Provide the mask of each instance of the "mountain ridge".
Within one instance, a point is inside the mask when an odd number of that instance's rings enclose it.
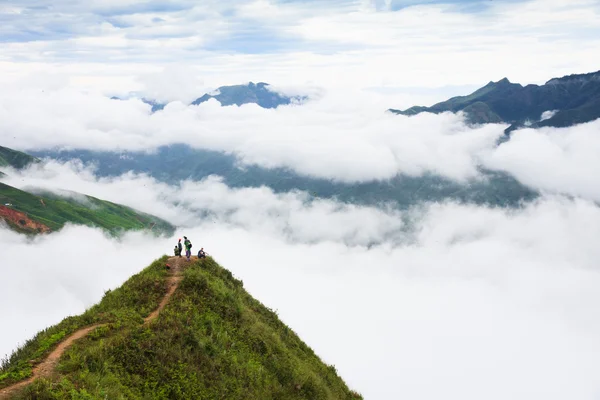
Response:
[[[96,173],[103,177],[117,177],[129,171],[145,173],[162,182],[176,181],[189,179],[199,181],[211,175],[220,176],[227,185],[234,188],[267,186],[277,193],[281,193],[293,190],[305,191],[316,198],[327,198],[364,205],[378,205],[383,202],[395,204],[401,208],[406,209],[416,202],[427,201],[435,202],[448,197],[461,202],[519,207],[521,202],[533,199],[538,195],[509,175],[502,173],[486,171],[486,179],[469,182],[469,190],[464,190],[466,186],[430,173],[417,178],[406,175],[398,176],[384,182],[375,181],[353,184],[335,182],[325,179],[306,177],[284,168],[269,169],[251,164],[240,169],[238,159],[233,155],[209,150],[195,149],[182,143],[159,147],[155,153],[133,152],[120,153],[83,150],[61,150],[37,152],[33,154],[42,157],[49,157],[60,161],[79,160],[85,164],[92,163],[97,168]]]
[[[445,101],[434,104],[430,107],[414,106],[405,110],[389,109],[388,111],[397,114],[411,116],[424,112],[438,113],[445,112],[464,112],[468,122],[477,124],[486,123],[507,123],[512,125],[507,129],[507,133],[524,126],[537,127],[549,126],[556,127],[565,127],[587,122],[600,118],[600,71],[583,74],[574,74],[558,78],[552,78],[542,85],[531,84],[524,86],[520,84],[510,82],[507,77],[496,82],[492,81],[469,95],[453,97]],[[550,118],[542,119],[542,114],[547,111],[555,112]],[[474,104],[478,104],[476,113],[471,108]]]
[[[256,104],[261,107],[269,109],[276,108],[282,105],[298,104],[308,100],[308,96],[287,96],[274,91],[269,90],[270,84],[263,82],[255,83],[251,81],[245,84],[222,86],[211,92],[205,93],[201,96],[195,99],[190,105],[198,105],[213,99],[217,100],[223,106],[230,106],[235,105],[240,106],[246,104]],[[156,112],[164,109],[169,102],[162,102],[142,96],[139,100],[151,106],[151,112]],[[127,99],[116,96],[112,96],[111,100],[124,100]]]
[[[249,82],[248,84],[242,85],[223,86],[217,89],[215,94],[211,94],[207,93],[195,100],[191,105],[198,105],[211,99],[215,99],[220,102],[222,106],[228,106],[235,105],[240,106],[244,104],[254,103],[263,108],[276,108],[281,105],[288,105],[294,102],[301,102],[307,98],[299,96],[292,97],[288,97],[272,91],[268,89],[269,84],[264,82],[253,83]]]

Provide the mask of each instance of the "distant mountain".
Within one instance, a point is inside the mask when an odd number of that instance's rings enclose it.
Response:
[[[167,103],[161,103],[154,100],[147,99],[145,98],[140,99],[145,103],[151,106],[152,107],[151,110],[153,113],[157,111],[163,110]]]
[[[186,145],[177,144],[158,148],[154,153],[138,152],[99,152],[84,150],[46,151],[33,153],[40,157],[48,157],[64,161],[77,159],[96,165],[96,173],[102,176],[117,176],[131,171],[148,174],[161,181],[171,183],[186,179],[199,180],[211,175],[218,175],[223,177],[225,183],[231,187],[253,187],[268,186],[276,192],[287,192],[293,190],[305,191],[319,198],[331,198],[350,203],[373,205],[389,202],[404,210],[423,201],[432,202],[452,200],[470,203],[518,207],[522,202],[536,198],[537,193],[521,184],[509,175],[498,172],[484,171],[485,179],[464,183],[460,183],[431,174],[416,177],[400,175],[389,180],[358,183],[342,183],[329,180],[303,176],[284,168],[276,168],[268,169],[253,165],[240,168],[236,156],[219,152],[192,148]]]
[[[447,111],[454,112],[463,111],[470,123],[495,123],[502,122],[512,124],[508,132],[522,126],[539,127],[543,126],[564,127],[591,121],[600,118],[600,71],[592,73],[575,75],[551,79],[543,85],[523,85],[512,83],[506,78],[496,82],[491,82],[468,96],[458,96],[429,107],[414,106],[406,110],[389,109],[393,113],[410,116],[424,112],[439,113]]]
[[[301,103],[308,100],[308,96],[285,96],[273,91],[269,90],[269,84],[262,82],[256,83],[251,82],[244,85],[223,86],[211,93],[207,93],[196,99],[190,104],[195,105],[203,103],[211,99],[215,99],[220,102],[222,106],[226,106],[235,105],[240,106],[244,104],[254,103],[263,108],[276,108],[281,105],[286,105],[294,103]],[[141,101],[151,106],[152,113],[164,109],[168,103],[161,102],[146,98],[140,98]],[[128,97],[122,97],[112,96],[111,100],[126,100]],[[133,94],[132,97],[137,97]]]
[[[304,96],[287,97],[279,94],[268,89],[269,84],[262,82],[255,84],[252,82],[246,85],[225,86],[218,88],[215,94],[205,94],[191,103],[194,105],[200,104],[213,98],[219,101],[222,106],[239,105],[254,103],[264,108],[276,108],[281,105],[286,105],[291,103],[304,101],[308,98]]]
[[[35,399],[279,399],[311,400],[362,399],[360,394],[349,389],[334,366],[325,364],[314,351],[280,320],[276,313],[251,296],[243,287],[243,283],[211,258],[189,262],[179,258],[165,256],[131,278],[119,288],[106,291],[101,301],[81,315],[68,317],[58,324],[40,332],[0,364],[0,398]],[[81,267],[85,268],[86,259],[81,259]]]
[[[6,147],[0,146],[0,167],[11,167],[17,169],[21,169],[31,164],[40,162],[40,160],[32,156],[19,151],[14,150]]]

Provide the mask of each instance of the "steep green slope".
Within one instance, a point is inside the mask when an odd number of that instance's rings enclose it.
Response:
[[[0,219],[5,219],[14,229],[25,232],[31,232],[27,225],[28,220],[41,224],[52,230],[57,230],[61,228],[67,223],[79,224],[103,228],[113,233],[124,230],[151,229],[159,233],[172,233],[175,229],[169,223],[153,216],[139,212],[127,207],[98,199],[90,196],[76,194],[72,197],[63,197],[52,194],[35,195],[4,184],[0,182]],[[27,218],[22,218],[24,213]]]
[[[40,160],[25,153],[1,146],[0,147],[0,167],[9,166],[14,168],[19,169],[23,168],[30,164],[39,162]]]
[[[152,323],[143,324],[143,318],[156,308],[167,290],[167,273],[164,269],[165,256],[113,292],[107,292],[100,303],[81,316],[68,318],[59,324],[40,333],[6,361],[0,371],[0,389],[31,374],[31,360],[38,362],[62,339],[83,326],[100,322],[108,323],[76,342],[61,357],[57,370],[60,375],[52,380],[39,380],[25,388],[14,398],[21,399],[333,399],[354,399],[362,397],[349,389],[332,366],[325,365],[273,312],[251,297],[243,288],[243,284],[210,258],[187,264],[180,283],[164,309]]]
[[[33,338],[28,341],[7,359],[3,359],[0,371],[0,389],[5,387],[32,375],[33,366],[45,358],[56,345],[67,336],[84,326],[99,322],[111,323],[115,326],[124,327],[133,327],[140,323],[144,316],[157,307],[167,288],[165,278],[167,273],[163,267],[166,256],[161,259],[157,260],[142,272],[133,276],[118,289],[106,292],[101,302],[88,310],[80,316],[68,317],[58,324],[40,332]]]

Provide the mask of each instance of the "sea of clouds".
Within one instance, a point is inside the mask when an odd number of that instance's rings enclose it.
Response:
[[[600,193],[595,181],[600,172],[600,161],[596,156],[600,150],[600,120],[568,128],[524,129],[516,132],[511,140],[497,147],[496,142],[504,135],[505,124],[469,126],[460,114],[447,113],[436,115],[425,113],[412,117],[398,116],[383,112],[388,97],[365,91],[326,94],[304,105],[264,109],[254,104],[222,108],[215,99],[193,107],[178,101],[169,104],[163,111],[151,113],[151,107],[139,100],[115,101],[101,95],[62,88],[52,90],[26,89],[0,92],[0,129],[3,145],[22,149],[73,148],[116,151],[125,150],[153,151],[160,146],[183,142],[193,147],[225,152],[236,155],[241,165],[256,165],[266,168],[282,167],[290,169],[301,175],[349,183],[390,179],[399,174],[414,176],[431,173],[461,182],[480,178],[480,168],[507,172],[524,184],[540,191],[580,196],[599,201]]]
[[[0,319],[12,329],[1,331],[0,352],[7,353],[39,330],[96,303],[107,289],[114,288],[162,254],[170,252],[178,236],[186,235],[242,280],[249,292],[277,312],[327,363],[334,364],[348,384],[369,398],[513,398],[594,398],[600,389],[596,374],[600,357],[600,313],[598,309],[600,277],[599,260],[600,210],[591,200],[549,195],[515,210],[451,203],[419,204],[407,211],[341,204],[331,200],[315,200],[303,192],[277,194],[266,188],[231,189],[214,176],[199,182],[187,181],[172,187],[143,175],[130,174],[115,178],[98,178],[84,165],[52,163],[21,174],[14,173],[4,182],[23,188],[56,186],[127,204],[169,220],[181,227],[173,238],[159,238],[133,232],[116,241],[93,228],[70,226],[57,233],[31,239],[0,228],[2,247],[3,285],[0,302],[12,305],[2,308]]]
[[[418,176],[431,172],[467,185],[472,179],[485,179],[481,169],[504,171],[542,194],[536,201],[511,209],[445,202],[416,204],[404,212],[385,204],[368,207],[315,198],[303,192],[274,193],[270,188],[230,188],[217,176],[168,184],[143,174],[128,173],[118,177],[97,177],[93,165],[48,160],[25,171],[9,171],[4,183],[24,189],[69,190],[124,204],[165,219],[179,227],[175,237],[160,238],[133,232],[115,240],[90,227],[68,226],[61,231],[30,239],[0,227],[2,283],[0,319],[7,328],[0,331],[0,354],[7,354],[40,330],[96,303],[107,289],[115,288],[162,254],[170,253],[177,238],[186,235],[242,280],[251,294],[276,311],[325,361],[335,365],[348,384],[368,398],[455,399],[595,399],[600,393],[600,382],[595,373],[600,367],[599,265],[600,195],[596,181],[600,173],[598,121],[564,129],[519,130],[508,142],[496,145],[506,125],[468,126],[460,114],[422,115],[411,118],[386,114],[383,100],[328,93],[304,105],[265,110],[253,105],[222,107],[213,101],[195,107],[177,102],[154,114],[139,100],[115,101],[96,94],[60,88],[35,92],[31,90],[0,92],[0,144],[25,150],[59,147],[101,150],[153,150],[160,145],[183,142],[192,146],[235,154],[241,163],[266,167],[286,167],[302,175],[349,183],[388,179],[399,174]]]

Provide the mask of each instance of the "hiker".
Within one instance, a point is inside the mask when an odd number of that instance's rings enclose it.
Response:
[[[188,261],[190,261],[192,244],[190,240],[185,236],[184,237],[184,244],[186,252],[186,257]]]
[[[181,249],[176,245],[174,248],[175,257],[176,256],[182,257],[181,256]]]
[[[177,245],[178,250],[178,254],[175,255],[178,255],[181,259],[182,247],[181,238],[180,237]]]
[[[204,248],[201,248],[198,253],[198,259],[205,258],[206,258],[206,254],[204,250],[202,249]]]

